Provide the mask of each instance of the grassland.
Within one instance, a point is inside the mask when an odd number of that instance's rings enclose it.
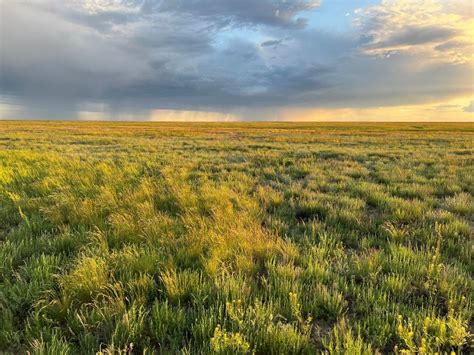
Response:
[[[118,353],[245,353],[272,354],[330,352],[336,354],[389,353],[469,352],[473,326],[474,124],[157,124],[44,122],[0,122],[0,352],[65,354]]]

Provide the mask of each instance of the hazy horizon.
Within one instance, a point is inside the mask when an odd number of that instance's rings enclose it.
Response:
[[[383,0],[340,1],[336,0],[175,0],[84,0],[71,2],[34,0],[11,1],[0,0],[0,119],[101,120],[124,121],[236,121],[407,122],[474,122],[474,3],[469,0]]]

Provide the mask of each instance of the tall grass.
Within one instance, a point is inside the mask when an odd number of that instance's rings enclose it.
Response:
[[[180,353],[307,354],[323,352],[335,354],[469,352],[473,325],[473,267],[472,258],[474,215],[474,126],[466,124],[385,124],[381,125],[315,124],[173,124],[4,122],[0,124],[0,353]]]

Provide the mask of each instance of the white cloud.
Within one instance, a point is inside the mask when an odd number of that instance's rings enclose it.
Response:
[[[471,0],[420,0],[416,1],[408,0],[384,0],[381,4],[358,10],[354,21],[363,34],[364,38],[363,50],[368,54],[381,55],[392,52],[401,52],[409,54],[423,56],[424,63],[441,62],[450,62],[463,63],[472,62],[474,46],[472,39],[474,24]],[[462,10],[466,11],[470,4],[470,11],[464,12]]]

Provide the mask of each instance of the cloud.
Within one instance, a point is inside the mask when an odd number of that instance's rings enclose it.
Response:
[[[467,62],[472,61],[472,52],[466,47],[472,45],[473,12],[471,7],[470,11],[464,12],[460,10],[469,8],[469,0],[452,0],[448,1],[428,0],[411,1],[407,0],[385,0],[380,4],[356,11],[355,23],[363,35],[361,39],[362,47],[366,53],[380,55],[390,51],[404,52],[410,54],[421,54],[433,61]]]
[[[93,29],[72,23],[57,15],[36,9],[22,3],[16,4],[11,5],[2,4],[1,44],[2,65],[1,70],[0,85],[6,92],[19,93],[28,96],[42,97],[52,95],[75,98],[92,95],[100,96],[108,87],[119,86],[141,79],[150,67],[147,61],[121,47],[119,39],[108,39]]]
[[[464,107],[463,106],[463,111],[466,112],[470,113],[474,112],[474,101],[471,101],[470,104]]]
[[[268,79],[276,70],[267,68],[256,43],[237,36],[228,39],[218,47],[215,41],[222,24],[229,20],[242,26],[254,23],[281,28],[287,25],[292,28],[295,23],[294,14],[318,6],[318,1],[263,1],[256,7],[237,6],[235,2],[221,1],[208,2],[184,1],[174,3],[141,1],[122,2],[104,1],[70,2],[63,6],[57,3],[34,1],[30,3],[3,3],[2,40],[2,73],[0,87],[10,94],[22,97],[36,106],[39,101],[54,103],[60,101],[65,104],[78,105],[82,102],[102,100],[110,106],[119,110],[134,111],[137,107],[143,110],[156,108],[173,109],[191,108],[208,109],[240,105],[260,91],[265,91],[260,82],[272,86]],[[273,8],[277,5],[279,11],[276,15]],[[256,11],[262,19],[257,21]]]
[[[275,47],[281,45],[283,43],[283,39],[278,39],[280,40],[271,40],[265,41],[261,43],[261,47]]]
[[[254,118],[276,116],[281,112],[301,108],[356,109],[372,107],[418,104],[472,94],[472,17],[459,10],[460,6],[445,6],[450,1],[388,1],[356,11],[353,28],[346,32],[331,32],[311,25],[305,18],[320,7],[320,1],[276,0],[178,0],[174,1],[128,0],[89,0],[68,2],[33,0],[22,2],[0,0],[1,9],[0,38],[0,91],[16,99],[15,117],[88,118],[100,117],[143,118],[155,117],[157,112],[172,117],[202,118],[202,112],[209,113],[210,117]]]
[[[375,43],[369,46],[370,49],[396,49],[402,47],[413,46],[434,43],[439,43],[454,38],[458,32],[456,29],[450,28],[442,28],[434,26],[416,27],[418,26],[409,26],[386,39]]]
[[[320,6],[320,0],[261,0],[257,1],[251,0],[241,0],[237,1],[231,0],[177,0],[173,1],[161,1],[154,7],[162,11],[178,14],[188,14],[200,17],[215,24],[224,25],[264,25],[286,27],[304,27],[307,22],[304,17],[299,17],[298,14],[304,11],[312,10]]]

